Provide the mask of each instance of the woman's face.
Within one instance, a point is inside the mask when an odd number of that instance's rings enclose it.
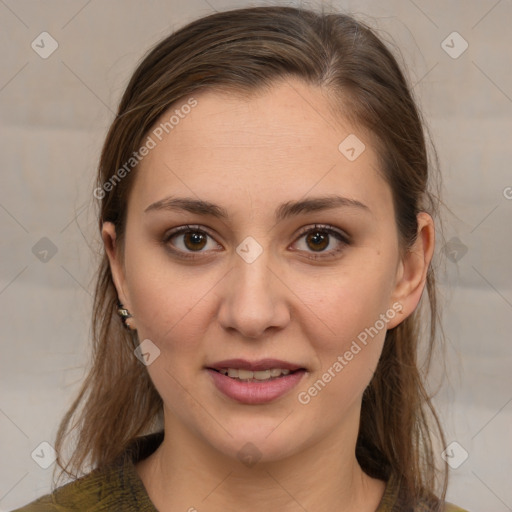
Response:
[[[271,91],[245,98],[211,91],[194,95],[197,106],[180,110],[186,99],[161,118],[164,123],[178,108],[180,121],[149,134],[157,144],[141,162],[129,200],[122,262],[116,252],[109,253],[118,294],[133,316],[133,322],[149,356],[147,369],[164,403],[166,426],[195,438],[218,454],[233,457],[253,453],[262,460],[277,460],[321,443],[330,448],[356,439],[362,395],[376,369],[386,332],[412,312],[422,291],[409,298],[405,279],[410,277],[400,257],[391,190],[378,171],[379,164],[368,134],[347,123],[335,123],[328,101],[321,91],[296,80],[277,83]],[[231,377],[217,370],[250,368],[252,362],[258,374],[230,372]],[[113,225],[105,224],[104,239],[114,238]],[[288,369],[289,375],[264,370]],[[258,382],[239,380],[253,376]],[[175,232],[189,225],[188,232]]]

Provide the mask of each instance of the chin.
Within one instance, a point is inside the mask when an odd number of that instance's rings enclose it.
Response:
[[[209,439],[208,442],[214,449],[223,454],[228,458],[239,462],[248,467],[252,467],[257,464],[270,463],[284,460],[300,450],[304,443],[304,439],[298,439],[283,429],[280,433],[279,430],[282,426],[277,422],[273,422],[272,426],[253,428],[244,424],[239,424],[238,428],[229,430],[233,437],[223,431],[226,435],[221,439]],[[297,428],[293,429],[297,432]]]

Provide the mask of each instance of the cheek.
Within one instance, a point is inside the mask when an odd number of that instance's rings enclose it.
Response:
[[[349,409],[359,402],[375,371],[382,351],[387,325],[385,320],[387,308],[383,304],[385,295],[368,297],[358,287],[352,290],[346,287],[332,294],[329,301],[325,301],[325,307],[319,311],[329,328],[318,321],[316,331],[310,330],[309,337],[317,357],[317,363],[311,376],[301,389],[302,395],[297,396],[299,403],[312,405],[327,421],[341,421]]]
[[[308,296],[307,305],[318,320],[315,324],[315,331],[312,335],[311,340],[318,340],[319,349],[322,345],[325,352],[331,356],[333,352],[342,351],[356,338],[367,329],[371,328],[390,307],[390,300],[393,289],[393,261],[389,257],[387,262],[380,258],[365,259],[361,258],[360,261],[345,265],[341,271],[328,277],[321,282],[317,281],[312,291],[307,292],[307,282],[302,290],[302,297]],[[379,331],[383,330],[379,322]]]
[[[157,251],[151,250],[134,249],[129,258],[126,258],[127,284],[132,312],[135,319],[140,340],[149,339],[166,352],[170,354],[193,351],[199,344],[204,334],[212,305],[208,299],[212,289],[217,281],[216,274],[190,266],[179,269]]]
[[[382,301],[368,299],[359,303],[355,294],[348,296],[343,294],[334,298],[330,305],[330,316],[329,329],[325,328],[317,333],[311,340],[316,340],[315,347],[321,367],[319,371],[322,380],[327,382],[336,381],[332,389],[342,390],[352,397],[355,393],[362,392],[370,380],[378,362],[387,330],[386,314],[387,308],[382,306]]]
[[[351,265],[347,265],[344,270],[324,282],[324,286],[316,285],[314,293],[309,295],[307,307],[313,312],[315,320],[304,326],[316,354],[318,366],[309,380],[301,390],[306,393],[302,402],[316,401],[317,406],[324,408],[326,403],[337,404],[328,414],[337,416],[359,398],[370,381],[380,358],[388,324],[396,316],[396,311],[391,308],[390,299],[393,281],[390,277],[393,262],[391,258],[387,261],[367,258]]]

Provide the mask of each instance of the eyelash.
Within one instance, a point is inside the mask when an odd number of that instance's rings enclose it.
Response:
[[[311,227],[307,227],[301,230],[297,236],[296,241],[308,234],[318,232],[333,236],[343,245],[336,249],[307,256],[308,259],[317,260],[331,258],[342,252],[345,246],[350,245],[350,239],[348,235],[330,225],[322,224],[315,224]],[[163,243],[172,253],[183,259],[193,260],[200,257],[201,251],[188,253],[181,250],[177,250],[169,246],[170,240],[179,235],[189,233],[198,233],[206,235],[213,239],[213,236],[199,226],[187,225],[177,228],[164,236]]]

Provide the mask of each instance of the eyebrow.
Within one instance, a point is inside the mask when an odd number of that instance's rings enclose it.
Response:
[[[354,208],[363,211],[371,212],[368,206],[357,200],[335,195],[316,197],[295,201],[289,201],[278,206],[275,211],[275,216],[276,222],[301,214],[338,208],[343,207]],[[146,212],[166,210],[181,210],[200,215],[209,215],[221,219],[227,220],[229,217],[227,210],[220,206],[208,201],[184,197],[168,197],[151,204],[143,211]]]

